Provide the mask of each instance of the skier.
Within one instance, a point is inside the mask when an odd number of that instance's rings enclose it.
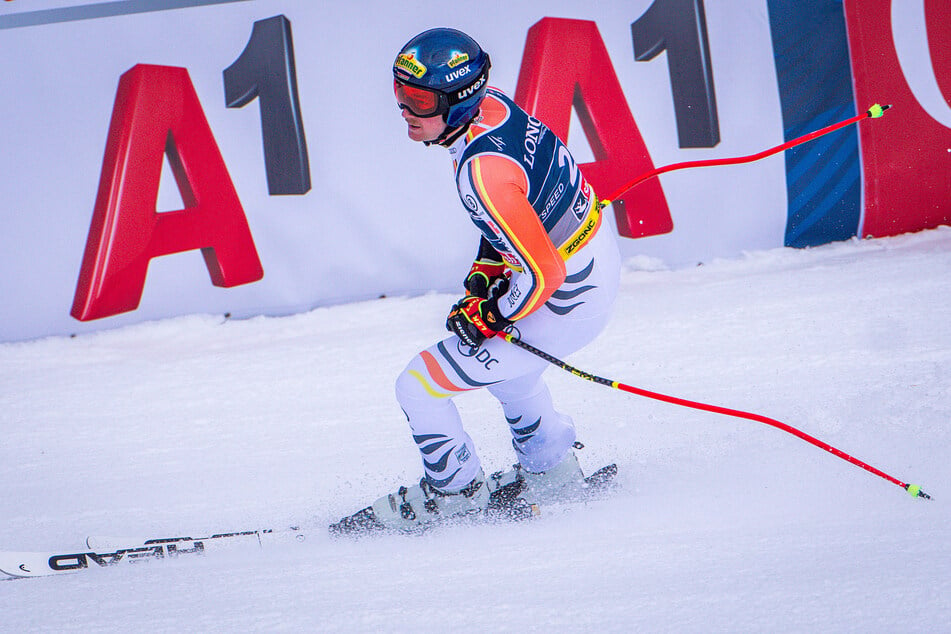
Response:
[[[557,356],[569,354],[591,342],[606,325],[619,282],[620,261],[615,236],[602,226],[598,199],[564,144],[542,122],[529,115],[499,90],[488,87],[489,55],[468,35],[450,28],[435,28],[415,36],[400,50],[393,67],[395,96],[411,140],[446,147],[452,160],[460,199],[482,236],[477,255],[464,282],[465,296],[452,306],[445,325],[452,335],[414,356],[396,382],[396,393],[422,457],[424,476],[420,483],[383,497],[354,517],[374,527],[407,530],[447,517],[481,512],[497,501],[500,483],[515,483],[523,499],[536,500],[582,486],[584,476],[573,450],[576,438],[572,419],[556,410],[542,375],[548,363],[495,336],[504,330]],[[452,398],[458,394],[484,387],[501,403],[519,462],[511,473],[487,479],[471,437],[467,434]]]

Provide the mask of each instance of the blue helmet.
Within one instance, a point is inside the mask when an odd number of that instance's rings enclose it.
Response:
[[[486,92],[490,59],[475,40],[460,31],[448,28],[434,28],[417,35],[402,48],[393,65],[394,87],[400,107],[408,109],[412,114],[422,117],[442,115],[448,126],[452,128],[462,125],[474,117]]]

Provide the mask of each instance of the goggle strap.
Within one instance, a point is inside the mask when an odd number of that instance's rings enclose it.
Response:
[[[455,105],[471,97],[476,91],[473,92],[460,97],[460,93],[465,93],[474,86],[483,84],[487,81],[490,64],[488,58],[484,69],[475,80],[466,86],[446,94],[449,106]]]

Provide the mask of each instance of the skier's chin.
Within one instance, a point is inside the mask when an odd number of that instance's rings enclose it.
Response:
[[[421,126],[415,126],[411,124],[407,124],[407,132],[408,136],[411,140],[418,141],[424,141],[425,134]]]
[[[411,140],[419,142],[432,141],[435,137],[426,131],[423,126],[420,126],[411,124],[407,124],[407,132],[408,136]]]

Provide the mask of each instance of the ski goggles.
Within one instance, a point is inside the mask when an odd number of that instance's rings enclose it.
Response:
[[[475,80],[463,87],[452,91],[448,93],[433,89],[409,84],[397,77],[394,78],[394,91],[399,107],[407,110],[416,117],[426,118],[440,115],[450,112],[451,108],[476,94],[487,83],[490,63],[487,57],[485,66]]]
[[[394,78],[394,91],[399,107],[408,110],[412,115],[423,118],[428,118],[443,114],[449,110],[448,98],[445,93],[404,83]]]

